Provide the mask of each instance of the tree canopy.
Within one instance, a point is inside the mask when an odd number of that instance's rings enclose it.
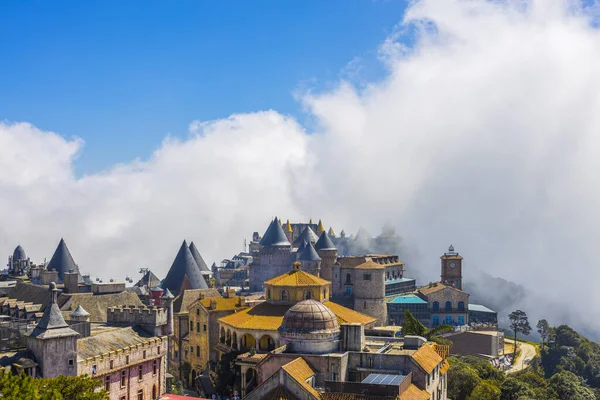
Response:
[[[25,399],[32,400],[104,400],[109,398],[105,390],[95,391],[102,384],[98,380],[85,376],[72,377],[60,376],[53,378],[45,378],[35,379],[24,374],[20,375],[15,375],[4,370],[0,370],[0,398],[8,400],[21,400]]]

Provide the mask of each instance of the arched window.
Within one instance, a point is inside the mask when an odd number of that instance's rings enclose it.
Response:
[[[287,291],[288,290],[282,290],[281,295],[281,301],[289,301],[289,295]]]
[[[452,311],[452,303],[450,301],[446,301],[445,306],[445,310],[448,311]]]
[[[465,309],[465,303],[463,301],[459,301],[458,304],[458,310],[460,311],[464,311]]]
[[[312,292],[310,290],[306,290],[304,293],[304,300],[310,300],[312,297]]]
[[[324,299],[327,299],[327,291],[325,288],[323,291],[323,295]]]
[[[432,309],[435,311],[439,310],[440,306],[439,302],[438,301],[434,301],[432,305]]]
[[[269,288],[267,291],[267,299],[270,299],[271,297],[271,291]]]
[[[351,283],[351,275],[352,274],[348,273],[346,275],[346,283],[349,284]]]

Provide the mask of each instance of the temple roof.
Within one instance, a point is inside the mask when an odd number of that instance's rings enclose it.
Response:
[[[211,269],[209,268],[198,250],[193,241],[192,241],[189,246],[190,251],[196,263],[202,272],[205,272],[212,273]]]
[[[335,246],[331,240],[328,233],[327,232],[323,232],[320,237],[318,241],[316,242],[315,247],[316,250],[336,250]]]
[[[305,247],[304,249],[300,255],[299,260],[302,261],[321,261],[321,258],[316,251],[312,243],[309,242]]]
[[[263,237],[260,242],[260,245],[267,246],[276,246],[278,247],[289,246],[290,244],[277,217],[276,216],[267,229]]]
[[[48,263],[46,267],[47,271],[56,270],[58,273],[59,282],[63,282],[64,278],[64,274],[71,271],[79,273],[79,267],[75,262],[63,238],[62,237],[49,263]],[[80,273],[79,276],[79,282],[81,283],[84,281]]]
[[[318,237],[314,232],[309,226],[306,226],[304,230],[302,232],[294,242],[294,247],[299,247],[303,240],[314,243],[318,240]]]
[[[179,294],[182,288],[199,289],[206,289],[208,286],[202,275],[202,272],[198,266],[185,240],[184,240],[161,286],[164,289],[168,289],[175,295]]]

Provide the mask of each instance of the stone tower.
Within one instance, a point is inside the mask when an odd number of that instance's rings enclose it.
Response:
[[[29,257],[27,257],[25,252],[22,246],[18,245],[15,249],[12,256],[9,256],[8,263],[7,265],[9,274],[13,276],[21,276],[29,270],[31,264]]]
[[[315,245],[315,249],[322,260],[321,263],[321,273],[320,277],[327,280],[332,281],[333,276],[332,267],[337,259],[338,253],[337,249],[331,240],[327,232],[323,231],[319,239]]]
[[[173,335],[173,301],[174,297],[168,289],[166,289],[161,297],[161,302],[163,307],[167,309],[167,323],[165,329],[164,335],[169,336]]]
[[[265,232],[259,244],[259,251],[253,254],[253,261],[249,268],[250,289],[254,291],[262,290],[263,282],[288,271],[292,256],[292,248],[277,217],[275,217]]]
[[[462,262],[463,258],[456,252],[454,251],[454,247],[450,245],[448,252],[441,256],[441,282],[449,286],[462,290]]]
[[[77,339],[79,334],[75,331],[66,323],[56,302],[57,301],[58,289],[53,281],[49,286],[49,290],[51,294],[51,302],[46,308],[42,317],[34,329],[27,337],[27,348],[34,356],[39,365],[39,369],[43,378],[53,378],[60,375],[71,376],[77,376]]]

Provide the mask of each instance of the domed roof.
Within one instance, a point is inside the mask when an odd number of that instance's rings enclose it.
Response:
[[[18,260],[26,260],[27,258],[26,254],[22,246],[20,245],[18,245],[15,249],[13,253],[13,258],[12,256],[13,261]]]
[[[339,324],[336,316],[333,311],[320,302],[313,300],[304,300],[291,307],[285,314],[279,330],[283,332],[296,333],[313,333],[327,331],[339,331]]]

